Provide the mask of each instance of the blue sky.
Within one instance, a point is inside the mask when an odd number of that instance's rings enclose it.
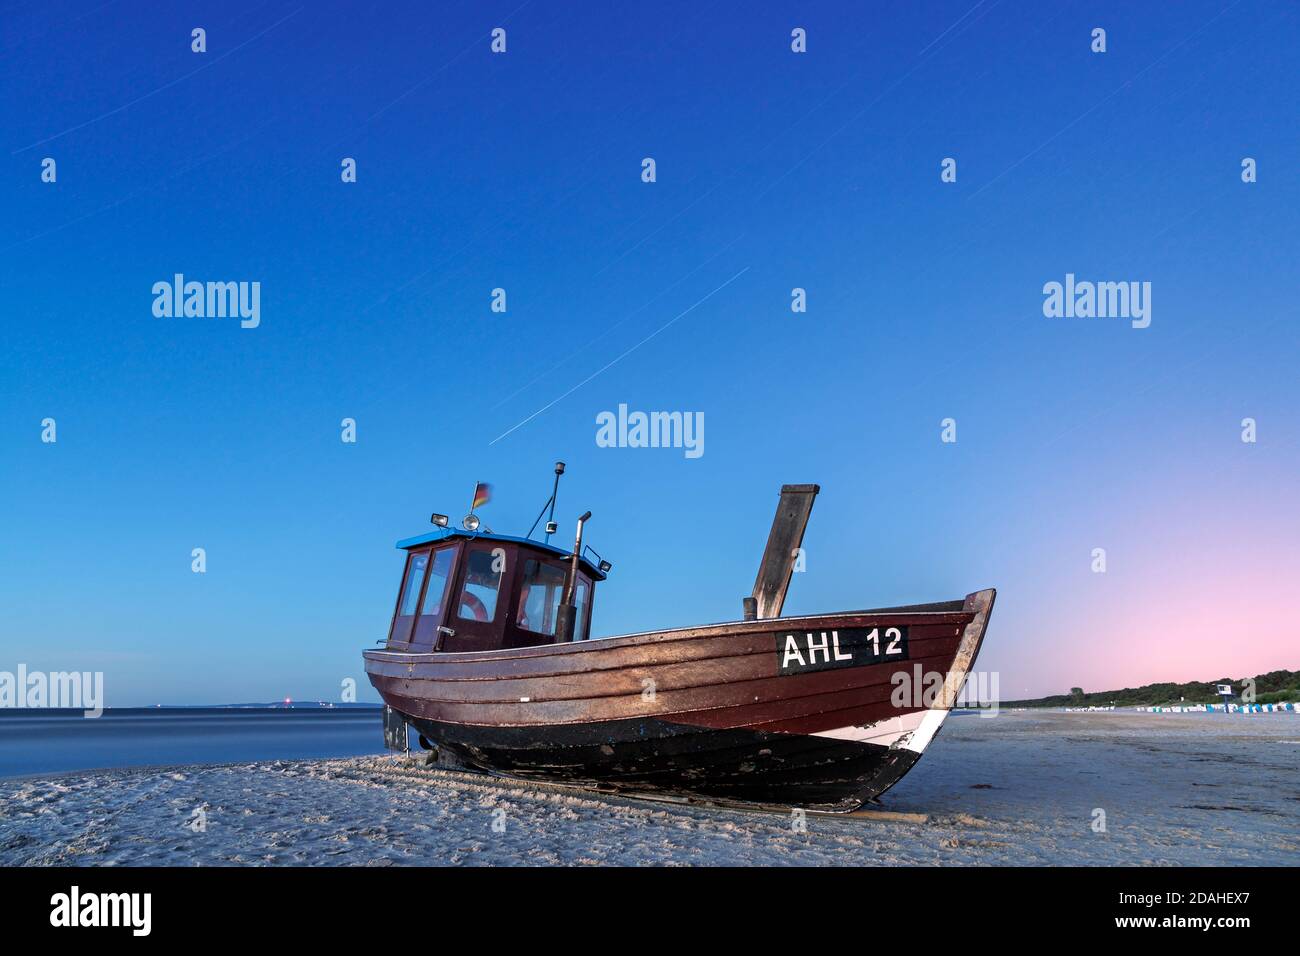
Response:
[[[110,705],[337,696],[344,677],[365,685],[359,651],[385,635],[401,565],[393,541],[426,530],[429,511],[463,514],[476,479],[496,485],[483,517],[498,531],[524,534],[549,491],[552,462],[568,462],[557,518],[592,509],[588,540],[616,564],[596,598],[596,634],[736,618],[751,585],[781,482],[822,484],[787,610],[806,613],[956,597],[988,585],[1001,591],[980,667],[1001,672],[1003,697],[1297,667],[1295,633],[1281,603],[1300,570],[1297,452],[1297,8],[1288,2],[1194,1],[1167,7],[1015,0],[853,4],[391,4],[380,14],[273,0],[263,3],[9,4],[0,45],[0,235],[6,353],[0,379],[0,668],[103,670]],[[261,282],[261,323],[153,316],[151,286],[180,272],[190,279]],[[1152,321],[1044,318],[1042,286],[1065,277],[1152,282]],[[706,452],[596,447],[595,415],[618,407],[704,413]],[[206,548],[208,573],[190,573],[192,548]],[[1242,418],[1258,420],[1259,442],[1240,441]],[[507,30],[507,53],[489,52],[492,28]],[[357,159],[357,183],[340,182],[342,158]],[[807,313],[790,312],[793,287],[807,289]],[[190,52],[192,28],[207,30],[207,53]],[[1107,29],[1107,52],[1090,52],[1092,28]],[[792,28],[806,29],[808,53],[790,51]],[[1257,159],[1258,182],[1241,182],[1242,158]],[[340,442],[342,418],[356,419],[358,442]],[[944,157],[957,159],[957,182],[939,181]],[[957,420],[957,443],[938,440],[945,417]],[[57,420],[57,443],[41,442],[43,418]],[[657,182],[641,182],[642,158],[655,158]],[[1107,549],[1107,573],[1090,570],[1095,547]],[[57,182],[41,182],[43,158],[57,160]],[[489,309],[495,287],[507,290],[505,314]]]

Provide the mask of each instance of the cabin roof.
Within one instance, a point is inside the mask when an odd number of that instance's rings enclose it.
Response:
[[[486,532],[473,532],[461,529],[446,528],[397,541],[396,548],[408,550],[432,543],[459,538],[472,540],[477,539],[502,542],[527,546],[553,557],[570,558],[572,552],[537,540]],[[606,574],[584,556],[580,560],[580,565],[585,573],[594,580],[601,581],[606,580]]]

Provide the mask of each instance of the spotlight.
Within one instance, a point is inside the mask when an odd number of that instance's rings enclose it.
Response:
[[[465,530],[472,532],[477,531],[480,525],[480,521],[477,515],[473,514],[469,514],[463,518],[462,523]]]

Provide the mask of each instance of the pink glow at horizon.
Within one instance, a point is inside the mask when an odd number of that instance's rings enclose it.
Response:
[[[1093,692],[1157,683],[1253,677],[1266,672],[1300,668],[1300,639],[1292,601],[1300,578],[1300,545],[1277,530],[1275,534],[1223,534],[1212,548],[1183,541],[1143,541],[1130,550],[1109,548],[1106,574],[1081,570],[1070,575],[1076,587],[1069,593],[1022,602],[1013,594],[1000,595],[993,624],[978,666],[1002,671],[1001,697],[1011,699],[1065,693],[1074,685]],[[1055,621],[1049,634],[1042,629],[1047,621]],[[1086,568],[1087,554],[1078,563]]]

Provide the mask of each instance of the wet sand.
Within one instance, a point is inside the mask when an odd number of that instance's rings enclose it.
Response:
[[[855,820],[809,814],[802,830],[794,815],[688,808],[556,790],[425,769],[416,758],[395,756],[108,771],[0,781],[0,865],[357,865],[616,864],[699,865],[1074,864],[1163,865],[1300,864],[1300,714],[1247,715],[1003,712],[996,717],[952,716],[916,769],[882,799],[881,809],[929,814],[927,824]]]

